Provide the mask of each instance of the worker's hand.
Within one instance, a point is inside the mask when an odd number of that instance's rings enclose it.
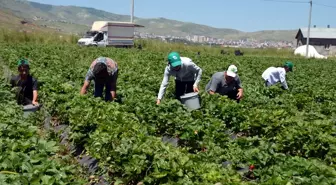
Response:
[[[284,90],[288,90],[289,89],[282,86],[280,87]]]
[[[212,95],[216,94],[215,93],[214,91],[210,90],[207,92]]]
[[[40,104],[36,101],[32,101],[32,103],[34,106],[38,106]]]
[[[243,96],[243,92],[241,91],[240,90],[237,94],[237,99],[240,100]]]
[[[193,88],[194,92],[199,92],[199,90],[197,86],[194,86]]]
[[[155,104],[159,105],[161,101],[159,100],[161,99],[157,99],[157,103]]]
[[[110,91],[112,99],[112,101],[116,100],[117,96],[116,91]]]

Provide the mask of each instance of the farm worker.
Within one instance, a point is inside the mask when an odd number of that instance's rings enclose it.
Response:
[[[94,80],[94,97],[103,97],[103,91],[105,86],[105,101],[110,101],[115,99],[116,97],[116,89],[118,74],[118,66],[116,62],[110,58],[104,57],[99,57],[92,62],[89,68],[85,78],[84,85],[83,85],[80,93],[82,94],[82,95],[87,93],[87,90],[90,84],[91,80]]]
[[[24,59],[20,59],[18,62],[18,69],[19,75],[13,76],[12,77],[10,81],[12,88],[17,86],[17,95],[16,93],[17,99],[17,103],[21,105],[27,105],[32,104],[36,106],[39,105],[37,100],[38,96],[38,81],[30,75],[30,68],[28,60]]]
[[[263,78],[265,82],[265,86],[268,87],[273,85],[279,82],[282,84],[282,88],[284,89],[288,89],[288,86],[286,80],[286,73],[293,70],[293,63],[288,61],[288,62],[285,63],[283,67],[270,67],[265,70],[262,75],[262,79]]]
[[[226,71],[214,73],[211,79],[206,86],[206,90],[209,94],[213,94],[217,93],[221,95],[225,95],[229,97],[228,98],[236,100],[238,102],[242,99],[243,95],[243,89],[241,85],[241,81],[237,73],[237,67],[234,65],[230,65]]]
[[[163,97],[165,92],[168,85],[170,76],[174,76],[175,78],[175,95],[176,99],[180,100],[180,96],[184,95],[186,93],[195,92],[199,92],[198,85],[201,79],[202,71],[202,69],[194,63],[191,59],[186,57],[182,57],[176,52],[171,52],[168,56],[168,64],[165,69],[164,74],[163,80],[161,84],[157,99],[157,104],[160,104],[161,100]]]

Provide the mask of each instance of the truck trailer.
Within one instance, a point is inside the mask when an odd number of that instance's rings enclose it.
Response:
[[[78,41],[78,45],[81,46],[88,46],[109,47],[109,46],[116,47],[133,47],[134,45],[134,32],[136,27],[144,27],[144,26],[128,22],[103,21],[95,21],[92,26],[91,30],[87,32],[86,33],[83,38],[79,39]]]

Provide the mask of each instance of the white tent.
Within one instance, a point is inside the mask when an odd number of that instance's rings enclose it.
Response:
[[[327,57],[322,55],[317,52],[315,48],[311,45],[309,45],[308,57],[311,58],[327,59]],[[295,49],[294,54],[297,55],[306,56],[306,45],[303,45]]]

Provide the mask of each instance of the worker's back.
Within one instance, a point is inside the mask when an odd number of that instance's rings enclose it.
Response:
[[[275,82],[279,82],[280,78],[280,73],[285,72],[284,68],[280,67],[270,67],[268,68],[263,72],[262,77],[264,80],[270,82],[272,84],[277,83]]]

